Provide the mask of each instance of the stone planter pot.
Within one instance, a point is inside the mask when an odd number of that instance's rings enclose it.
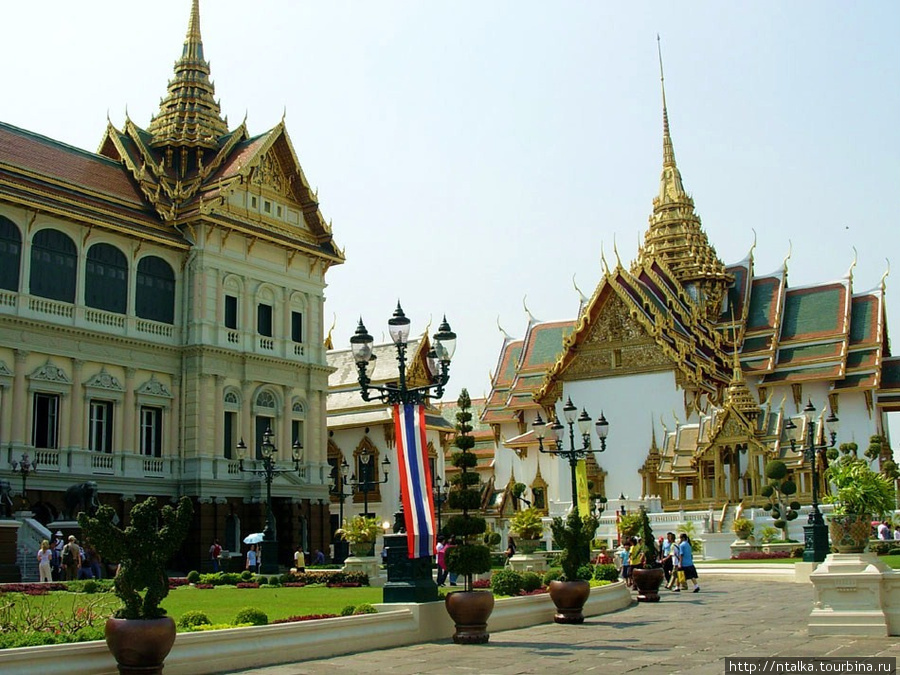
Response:
[[[494,598],[492,593],[488,591],[455,591],[445,596],[445,606],[456,627],[452,638],[455,644],[483,644],[488,642],[490,636],[487,630],[487,622],[492,612],[494,605]]]
[[[590,595],[590,582],[579,580],[575,581],[551,581],[548,591],[557,611],[554,617],[554,622],[564,624],[580,624],[584,622],[583,608],[585,603]]]
[[[632,571],[632,578],[635,586],[638,591],[637,601],[642,602],[658,602],[660,598],[658,592],[661,584],[664,578],[664,572],[662,568],[655,568],[643,569],[637,568]]]
[[[538,549],[542,540],[540,538],[534,539],[523,539],[519,538],[517,542],[519,552],[526,554],[532,554]]]
[[[829,521],[829,532],[832,544],[838,553],[860,553],[864,552],[868,544],[871,528],[871,519],[869,515],[848,514],[844,515],[831,515]]]
[[[120,675],[160,675],[163,670],[164,661],[174,644],[176,633],[175,623],[171,617],[163,617],[158,619],[125,619],[109,618],[105,626],[105,636],[108,648],[116,660]]]
[[[374,556],[374,542],[356,542],[350,544],[350,551],[353,556],[358,558]]]

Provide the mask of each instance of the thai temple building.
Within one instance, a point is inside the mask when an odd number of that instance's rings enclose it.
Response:
[[[594,432],[587,464],[591,497],[608,497],[607,514],[643,505],[652,511],[715,511],[719,527],[742,507],[760,506],[765,464],[776,457],[784,460],[797,483],[800,502],[810,504],[813,478],[804,451],[807,430],[801,410],[811,401],[820,420],[832,414],[841,421],[835,443],[856,442],[861,456],[873,435],[887,436],[886,413],[900,409],[900,358],[891,356],[885,316],[885,275],[876,289],[856,288],[853,276],[854,264],[838,279],[796,288],[788,285],[789,256],[777,271],[757,270],[754,264],[755,241],[745,259],[729,265],[720,260],[702,225],[677,165],[663,88],[663,160],[660,181],[643,241],[632,263],[624,264],[617,249],[612,265],[603,257],[602,275],[591,297],[581,296],[574,320],[540,322],[530,315],[522,340],[505,335],[481,421],[494,431],[494,485],[508,488],[519,481],[528,487],[524,495],[553,515],[566,511],[572,504],[568,461],[540,451],[531,423],[539,412],[544,420],[563,420],[562,405],[569,401],[595,421],[602,415],[610,422],[605,452]],[[563,434],[563,449],[570,450],[567,426]],[[584,440],[575,428],[575,447],[581,448]]]
[[[185,43],[158,111],[143,128],[127,116],[121,129],[109,123],[95,153],[0,123],[0,448],[0,466],[10,481],[15,510],[33,517],[17,521],[25,536],[39,540],[71,518],[65,497],[68,488],[96,482],[100,502],[112,505],[124,523],[134,502],[154,494],[165,503],[187,494],[195,503],[194,525],[182,552],[185,569],[199,567],[215,537],[227,551],[239,552],[244,535],[261,531],[265,523],[265,480],[246,469],[259,469],[265,431],[270,430],[278,474],[271,485],[280,557],[287,561],[297,545],[326,551],[330,542],[326,410],[330,371],[323,342],[323,302],[327,271],[344,260],[301,167],[283,120],[267,131],[252,135],[245,122],[231,128],[221,113],[203,49],[198,0],[192,0]],[[26,458],[38,469],[20,483],[18,474],[9,472]],[[236,449],[242,439],[248,453],[242,465]]]

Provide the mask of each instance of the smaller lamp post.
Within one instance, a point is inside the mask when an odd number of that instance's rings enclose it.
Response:
[[[563,413],[569,432],[569,450],[564,450],[562,438],[563,425],[557,420],[550,424],[549,428],[553,437],[551,447],[545,448],[543,442],[546,435],[547,425],[538,413],[532,424],[533,429],[539,445],[539,452],[553,454],[568,460],[570,467],[572,498],[573,509],[577,504],[577,489],[576,468],[578,460],[586,457],[592,450],[590,440],[590,429],[592,420],[584,408],[576,419],[577,409],[569,397],[563,408]],[[595,424],[596,431],[601,445],[599,452],[604,452],[606,448],[606,440],[609,429],[609,424],[601,411],[601,417]],[[576,421],[582,438],[582,447],[576,447],[575,442],[574,428]]]
[[[22,500],[24,508],[28,509],[28,502],[26,490],[27,479],[30,474],[37,471],[37,461],[32,462],[27,452],[21,456],[19,461],[12,461],[12,472],[17,473],[21,476],[22,486]]]
[[[352,475],[350,480],[347,484],[356,490],[362,492],[364,497],[364,516],[369,518],[368,507],[368,493],[374,490],[375,486],[387,483],[389,477],[390,461],[386,454],[382,462],[383,479],[379,480],[373,479],[374,467],[370,468],[370,464],[373,454],[367,449],[363,449],[358,456],[362,466],[361,472],[362,476],[358,480],[356,474]]]
[[[302,446],[298,438],[294,442],[292,448],[293,469],[277,469],[274,456],[278,451],[272,441],[274,437],[270,427],[266,428],[260,448],[262,468],[244,468],[244,457],[247,447],[242,438],[237,446],[239,458],[239,471],[263,477],[266,484],[266,525],[263,532],[264,537],[261,546],[262,558],[260,568],[260,574],[274,574],[278,573],[276,524],[272,508],[271,485],[276,476],[296,471],[298,475],[302,475],[300,463],[302,456]]]
[[[344,505],[346,498],[352,494],[352,492],[346,492],[345,488],[347,485],[347,474],[349,470],[349,466],[345,459],[341,457],[334,467],[332,474],[334,479],[334,484],[330,489],[330,493],[338,498],[339,504],[339,526],[343,527],[344,517]],[[341,538],[333,541],[334,551],[333,562],[338,563],[343,563],[349,552],[349,543],[345,540]]]
[[[440,533],[442,528],[442,505],[447,501],[449,488],[449,484],[444,484],[442,478],[437,475],[434,481],[433,493],[434,503],[436,508],[437,526],[437,532]]]
[[[806,438],[804,448],[804,457],[810,464],[812,479],[812,509],[808,518],[808,523],[804,527],[805,544],[803,558],[804,562],[822,562],[829,553],[828,532],[822,515],[819,509],[818,496],[819,478],[817,462],[817,454],[835,445],[839,421],[833,410],[824,421],[825,429],[822,428],[822,423],[816,424],[816,409],[809,400],[802,412],[806,423]],[[789,416],[784,424],[784,429],[790,431],[798,428]],[[796,451],[796,440],[791,436],[790,441],[792,451]],[[817,444],[817,432],[821,432],[823,443]],[[830,444],[825,443],[826,428]]]

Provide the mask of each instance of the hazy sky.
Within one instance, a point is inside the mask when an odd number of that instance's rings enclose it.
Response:
[[[336,316],[335,345],[345,347],[360,313],[378,340],[399,296],[416,332],[445,312],[460,339],[449,394],[465,385],[474,397],[486,393],[502,340],[496,321],[517,338],[525,333],[524,295],[533,314],[542,319],[572,318],[578,306],[572,279],[590,296],[599,280],[601,242],[610,262],[614,238],[624,263],[634,259],[657,190],[662,158],[660,90],[656,35],[661,34],[670,122],[678,164],[711,241],[726,264],[743,260],[757,235],[756,273],[778,269],[793,243],[788,282],[794,287],[844,276],[857,248],[856,290],[877,285],[894,250],[900,173],[900,2],[660,2],[404,1],[202,0],[202,36],[218,94],[233,129],[247,113],[249,130],[256,135],[277,124],[286,108],[289,134],[348,262],[328,272],[326,314]],[[4,3],[3,78],[0,119],[85,149],[96,150],[108,116],[121,128],[126,112],[142,127],[157,110],[185,36],[190,0]],[[900,255],[888,283],[888,324],[900,335]]]

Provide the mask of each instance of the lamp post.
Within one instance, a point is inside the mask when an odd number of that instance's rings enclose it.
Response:
[[[355,334],[350,338],[351,350],[357,368],[361,396],[364,401],[377,400],[390,405],[424,405],[430,397],[441,398],[449,378],[449,368],[456,346],[456,335],[444,317],[432,340],[432,347],[425,358],[431,380],[428,384],[412,387],[407,382],[407,353],[410,323],[399,302],[388,324],[389,333],[395,349],[399,375],[396,381],[376,384],[371,381],[374,369],[373,339],[360,318]],[[384,602],[422,602],[438,600],[437,587],[432,577],[431,557],[409,557],[407,537],[396,530],[394,534],[385,536],[386,562],[388,577],[384,590]],[[425,485],[411,486],[420,494],[432,487]],[[401,484],[401,489],[405,494],[411,487]],[[403,523],[403,518],[397,517],[395,523]]]
[[[384,484],[388,481],[390,462],[389,458],[385,456],[382,462],[383,474],[384,476],[382,480],[375,480],[371,477],[373,472],[370,468],[370,464],[373,454],[367,449],[363,449],[358,456],[362,466],[361,472],[362,476],[359,480],[354,472],[350,480],[347,484],[351,486],[354,490],[362,492],[364,497],[364,516],[369,518],[368,507],[368,494],[373,490],[376,485]]]
[[[824,421],[825,429],[822,428],[822,422],[816,425],[816,409],[809,400],[802,412],[806,425],[806,438],[804,448],[805,459],[809,462],[812,476],[812,509],[808,518],[808,523],[804,527],[805,547],[803,557],[804,562],[822,562],[829,552],[828,531],[819,508],[818,497],[819,480],[818,476],[817,455],[820,452],[824,453],[827,449],[834,446],[836,440],[839,421],[833,410]],[[797,428],[791,418],[787,418],[783,428],[789,431]],[[796,440],[791,436],[790,441],[792,451],[796,451]],[[816,444],[818,432],[822,432],[823,444]],[[826,429],[828,434],[829,444],[824,443]]]
[[[276,476],[296,471],[300,476],[301,472],[300,462],[302,455],[302,445],[298,438],[294,442],[292,448],[293,469],[282,469],[276,468],[274,456],[278,450],[272,442],[274,435],[270,427],[266,428],[260,448],[262,468],[244,468],[244,457],[247,447],[242,438],[238,443],[237,448],[239,459],[239,471],[263,477],[266,484],[266,525],[263,532],[264,537],[261,546],[261,557],[260,574],[274,574],[278,573],[276,525],[272,507],[271,487],[273,481]]]
[[[37,461],[32,462],[29,457],[28,453],[23,453],[19,461],[12,461],[12,472],[17,473],[21,476],[22,486],[22,500],[24,508],[28,508],[28,501],[26,491],[26,485],[28,476],[32,473],[37,471]]]
[[[547,425],[538,413],[532,424],[533,429],[539,445],[539,452],[553,454],[569,461],[571,478],[572,501],[573,509],[577,504],[577,489],[576,468],[578,460],[586,457],[592,450],[590,440],[590,429],[592,420],[584,408],[579,416],[576,408],[569,397],[563,408],[563,413],[569,432],[569,450],[564,450],[562,438],[563,426],[557,419],[548,426],[554,439],[552,447],[544,448],[544,440],[546,433]],[[604,452],[606,448],[606,440],[609,429],[609,423],[601,412],[600,418],[595,424],[596,431],[601,445],[599,452]],[[582,447],[576,447],[575,442],[574,428],[576,421],[582,438]]]
[[[437,530],[440,534],[442,527],[442,506],[448,498],[449,484],[444,484],[441,477],[437,476],[434,480],[433,494],[434,502],[436,508],[437,524]]]
[[[347,474],[350,466],[342,456],[339,461],[335,464],[333,471],[334,484],[330,489],[330,493],[338,498],[339,502],[339,527],[343,527],[344,517],[344,505],[346,498],[352,494],[352,492],[345,492],[344,488],[347,484]],[[334,548],[333,562],[340,564],[346,559],[349,551],[349,544],[343,539],[338,539],[333,542]]]

